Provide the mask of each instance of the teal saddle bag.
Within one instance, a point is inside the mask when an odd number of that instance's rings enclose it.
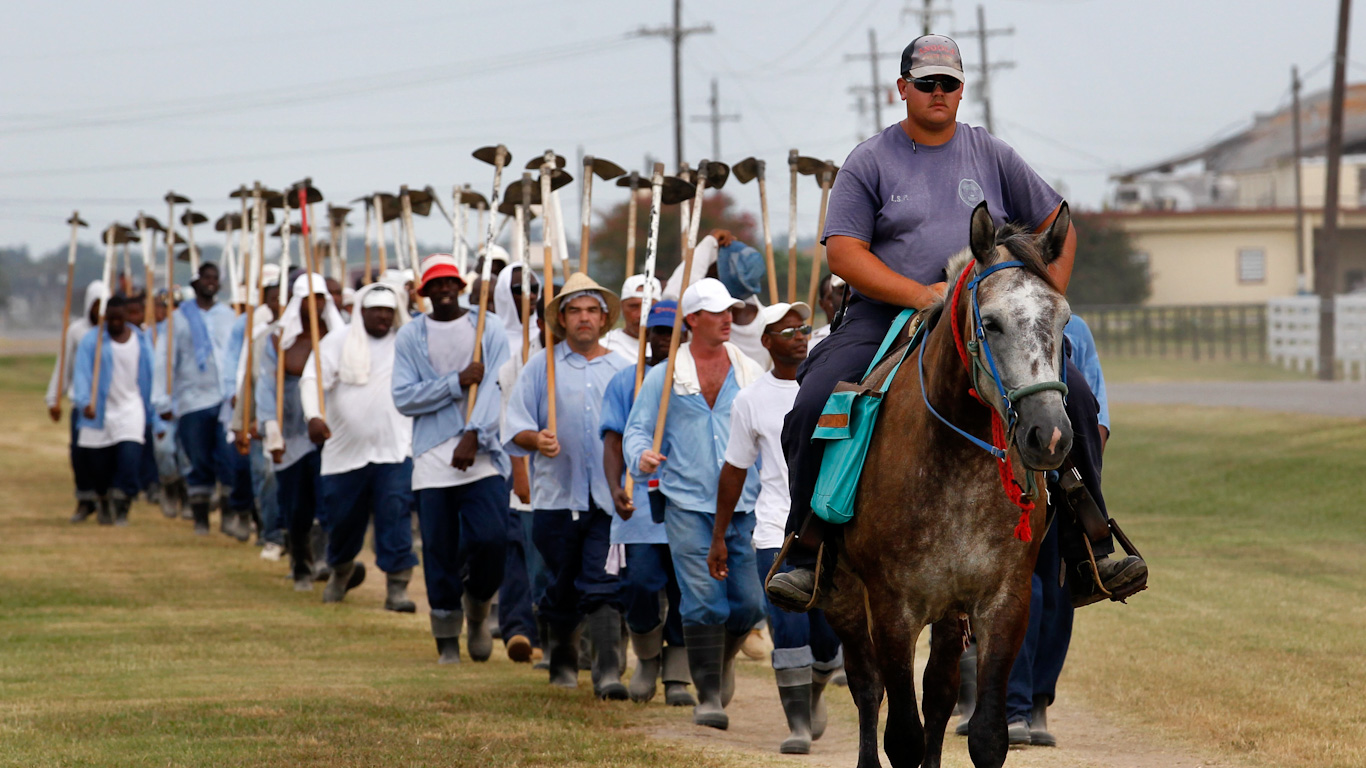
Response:
[[[905,309],[897,316],[860,383],[840,382],[829,397],[811,439],[827,441],[812,501],[812,509],[821,519],[834,524],[844,524],[852,518],[858,484],[884,395],[908,354],[922,342],[926,324],[916,320],[911,340],[893,360],[884,360],[915,315],[915,310]],[[873,375],[880,367],[889,368],[879,381]]]

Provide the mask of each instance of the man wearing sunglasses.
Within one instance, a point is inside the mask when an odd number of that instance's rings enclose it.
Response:
[[[792,504],[786,531],[798,535],[786,558],[793,571],[776,574],[766,588],[771,599],[790,610],[809,603],[815,590],[814,559],[826,524],[808,513],[825,446],[811,437],[828,397],[839,381],[859,381],[901,308],[922,309],[942,299],[946,288],[945,267],[950,257],[968,247],[970,215],[985,200],[998,227],[1012,220],[1040,233],[1054,221],[1064,200],[1010,147],[981,128],[956,121],[965,79],[957,43],[941,34],[917,37],[902,53],[898,90],[906,105],[906,118],[856,147],[841,168],[831,192],[823,238],[832,272],[846,281],[853,290],[842,324],[814,349],[797,373],[800,389],[783,429],[783,446],[788,461]],[[1102,511],[1097,404],[1079,371],[1069,361],[1067,410],[1076,436],[1071,456]],[[1136,586],[1147,574],[1146,564],[1138,557],[1112,558],[1113,539],[1092,543],[1103,585],[1112,593]],[[1070,228],[1062,254],[1049,268],[1055,283],[1065,292],[1075,256],[1075,234]]]

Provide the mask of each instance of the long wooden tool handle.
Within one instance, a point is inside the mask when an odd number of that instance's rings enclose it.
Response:
[[[246,321],[244,331],[245,359],[243,375],[242,393],[237,404],[241,416],[237,444],[239,454],[246,455],[250,449],[250,437],[254,412],[254,345],[253,341],[254,325],[254,311],[260,297],[260,281],[264,243],[263,201],[260,196],[260,187],[257,183],[253,200],[254,227],[251,231],[253,248],[247,264],[246,287]],[[242,229],[246,232],[247,222],[242,220]]]
[[[636,249],[638,204],[637,199],[637,188],[635,184],[635,172],[632,172],[632,184],[630,188],[630,196],[628,200],[628,212],[626,250],[626,276],[629,277],[635,274],[635,253]]]
[[[292,236],[287,206],[281,230],[282,248],[280,258],[280,290],[278,302],[281,308],[281,317],[277,318],[278,332],[276,338],[277,360],[275,376],[276,396],[276,408],[275,419],[278,425],[283,429],[284,415],[285,350],[282,345],[284,329],[283,320],[283,313],[289,302],[292,285],[289,280],[290,262],[289,244]]]
[[[154,281],[154,244],[149,242],[146,230],[140,225],[140,237],[144,267],[144,284],[146,288],[144,302],[144,320],[150,332],[151,343],[154,349],[157,342],[158,328],[155,320],[154,301],[155,286]],[[168,315],[174,307],[168,306]]]
[[[551,206],[551,175],[555,166],[553,152],[547,151],[540,170],[540,183],[542,207],[543,237],[543,273],[542,288],[543,304],[547,309],[554,296],[553,273],[553,254],[551,244],[550,212]],[[548,415],[547,426],[549,431],[557,434],[556,381],[555,377],[554,338],[550,323],[546,321],[544,350],[546,363],[548,399]]]
[[[371,206],[367,200],[365,207],[365,251],[364,274],[363,282],[367,285],[374,282],[374,277],[372,257],[372,217]]]
[[[652,191],[650,227],[647,243],[647,254],[644,273],[645,279],[645,288],[638,331],[637,352],[633,399],[638,395],[644,378],[648,337],[648,318],[654,298],[654,278],[662,202],[662,191],[664,167],[662,163],[657,163],[653,166],[651,179]],[[634,479],[628,469],[624,487],[629,498],[634,496]],[[636,188],[632,185],[632,204],[634,201]]]
[[[669,357],[666,363],[666,369],[657,419],[651,449],[658,454],[661,448],[673,386],[676,359],[680,342],[683,317],[682,306],[682,294],[685,294],[690,282],[695,247],[703,204],[703,197],[707,181],[707,165],[705,160],[698,165],[697,182],[688,237],[684,252],[683,279],[679,301],[679,308],[676,312],[671,336]]]
[[[166,339],[167,358],[165,375],[166,381],[166,392],[167,396],[173,396],[175,347],[174,346],[174,293],[173,274],[174,270],[173,251],[174,231],[173,220],[174,202],[168,204],[169,208],[168,220],[165,232],[166,266],[166,288],[168,295],[168,310],[167,314]],[[191,275],[192,282],[197,279],[198,275]],[[192,297],[190,301],[195,301],[198,297]]]
[[[105,233],[106,243],[105,261],[102,276],[105,288],[98,301],[97,323],[95,327],[97,334],[89,401],[92,406],[97,404],[98,389],[101,373],[103,339],[105,334],[105,321],[107,298],[111,293],[112,265],[114,254],[113,230],[112,225]]]
[[[789,154],[790,184],[789,215],[788,245],[787,252],[788,267],[787,284],[788,303],[793,303],[797,302],[797,276],[796,272],[797,258],[796,250],[797,246],[797,208],[798,186],[798,172],[796,162],[797,150],[793,149]]]
[[[585,156],[584,163],[582,185],[581,235],[578,271],[584,274],[588,274],[588,257],[591,221],[592,186],[593,180],[593,156]]]
[[[492,248],[495,237],[491,218],[485,238],[481,268],[481,280],[476,330],[475,346],[473,352],[473,363],[482,362],[483,336],[486,322],[489,291],[489,284],[492,279]],[[498,144],[495,155],[493,188],[490,200],[491,209],[498,210],[502,171],[507,158],[507,151],[503,144]],[[466,414],[467,424],[472,417],[478,391],[478,382],[473,382],[469,390]]]
[[[761,165],[757,181],[759,189],[762,222],[764,238],[766,266],[768,277],[768,281],[770,304],[775,304],[780,302],[775,260],[773,248],[765,177]]]
[[[383,211],[380,195],[374,195],[373,201],[380,276],[387,271],[387,253],[385,239]]]
[[[463,243],[464,207],[462,201],[461,186],[453,185],[452,202],[452,245],[451,252],[455,259],[463,277],[464,274],[465,256],[463,249]]]
[[[314,251],[309,219],[311,205],[307,203],[307,190],[301,187],[299,193],[302,232],[301,237],[306,263],[307,279],[308,283],[305,296],[310,322],[309,332],[312,354],[315,364],[316,390],[320,417],[326,420],[326,404],[324,399],[323,380],[319,347],[318,316],[316,293],[313,289],[312,279],[316,271],[316,255]]]
[[[521,205],[516,209],[520,218],[518,224],[521,229],[521,240],[519,256],[522,265],[520,273],[521,287],[521,314],[522,340],[521,359],[523,366],[527,363],[530,353],[531,298],[530,297],[531,275],[529,239],[530,232],[532,188],[531,173],[524,171],[521,180]]]
[[[78,211],[73,211],[67,263],[64,305],[62,317],[62,322],[55,407],[60,410],[65,388],[67,383],[65,379],[68,330],[70,322],[75,260],[77,249],[77,243],[79,223]],[[88,307],[83,307],[83,314],[88,312]]]
[[[822,189],[818,220],[817,243],[813,250],[812,267],[808,291],[808,305],[813,308],[817,306],[816,302],[819,284],[825,253],[825,247],[820,243],[824,230],[832,179],[829,171],[822,171],[821,188]]]
[[[411,200],[408,189],[405,185],[400,192],[400,214],[403,232],[407,237],[407,241],[402,243],[396,240],[395,247],[401,250],[407,250],[409,257],[409,261],[414,270],[414,287],[420,296],[421,286],[421,276],[417,260],[416,242],[412,227],[412,215]]]

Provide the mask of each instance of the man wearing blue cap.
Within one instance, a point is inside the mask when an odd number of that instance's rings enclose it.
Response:
[[[922,309],[941,301],[946,289],[945,267],[950,257],[968,247],[970,215],[977,205],[985,201],[996,223],[1020,222],[1036,233],[1046,230],[1064,210],[1064,201],[1013,149],[983,129],[955,121],[965,77],[955,41],[937,34],[916,38],[903,52],[898,90],[907,107],[907,116],[851,151],[832,188],[823,239],[832,271],[853,289],[843,322],[809,356],[798,372],[800,390],[783,429],[783,443],[790,470],[791,502],[787,531],[795,537],[786,559],[794,570],[776,574],[768,583],[768,596],[786,609],[801,610],[812,603],[817,588],[814,570],[816,553],[826,531],[823,521],[808,513],[825,446],[810,439],[823,409],[838,381],[859,381],[902,308]],[[1067,410],[1076,436],[1070,455],[1102,511],[1096,402],[1080,373],[1069,361]],[[1110,558],[1114,550],[1112,536],[1092,543],[1101,582],[1108,592],[1125,592],[1143,584],[1148,566],[1138,557]],[[1056,286],[1065,291],[1075,256],[1075,234],[1069,223],[1063,253],[1048,267]]]
[[[622,436],[636,393],[637,366],[620,370],[608,384],[604,396],[600,428],[603,440],[604,470],[615,508],[610,544],[624,546],[625,561],[621,576],[621,594],[632,645],[638,661],[628,689],[632,700],[645,703],[655,696],[657,679],[663,677],[666,704],[677,706],[697,704],[686,688],[690,680],[682,630],[679,588],[662,521],[663,497],[657,489],[657,478],[635,485],[631,494],[624,489],[625,465],[622,449]],[[653,305],[646,320],[647,352],[646,365],[652,367],[668,358],[677,303],[663,300]],[[661,611],[660,592],[667,596],[667,613]],[[686,329],[681,340],[686,341]]]

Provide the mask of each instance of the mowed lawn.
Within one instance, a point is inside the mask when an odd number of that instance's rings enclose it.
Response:
[[[282,565],[260,562],[254,549],[218,535],[196,540],[183,522],[165,521],[145,503],[135,506],[132,526],[120,530],[65,522],[72,509],[65,429],[48,422],[40,401],[51,358],[0,358],[0,765],[602,765],[739,766],[778,760],[645,737],[651,727],[687,719],[686,711],[597,703],[588,691],[550,691],[542,674],[495,656],[490,664],[438,668],[424,613],[401,617],[381,610],[382,584],[375,576],[340,606],[322,606],[318,596],[292,593]],[[1361,499],[1366,422],[1195,408],[1117,407],[1105,482],[1108,502],[1152,563],[1152,588],[1124,606],[1100,605],[1082,610],[1060,692],[1116,721],[1242,765],[1357,766],[1366,764],[1366,528]]]

